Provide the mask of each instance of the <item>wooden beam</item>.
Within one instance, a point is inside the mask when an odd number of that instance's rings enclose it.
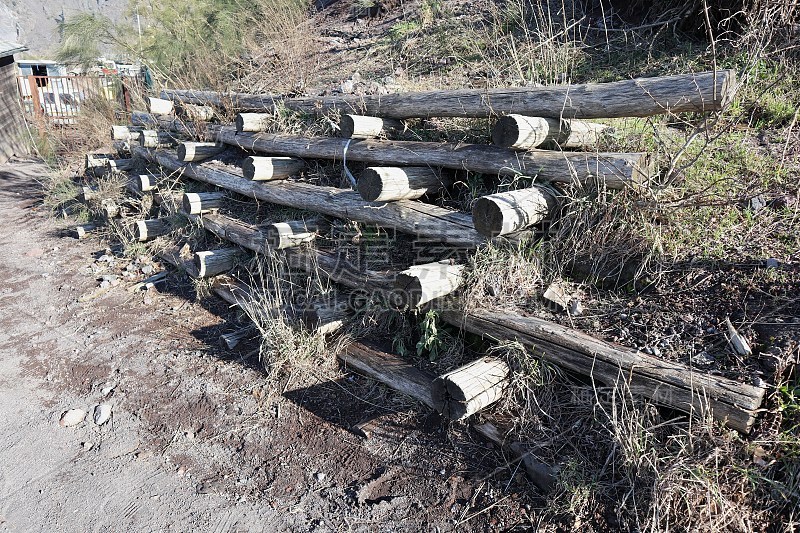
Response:
[[[210,106],[203,106],[186,103],[184,104],[176,105],[176,112],[181,116],[192,122],[200,122],[209,121],[213,119],[215,115],[214,107]]]
[[[221,249],[201,251],[194,253],[194,261],[198,274],[198,278],[212,277],[231,270],[242,256],[242,251],[237,248],[224,248]]]
[[[244,177],[250,180],[261,181],[279,180],[290,177],[301,171],[306,164],[301,160],[290,157],[268,157],[252,156],[244,159],[242,163],[242,169]]]
[[[643,117],[666,113],[719,111],[731,100],[737,88],[734,70],[715,71],[632,79],[608,83],[559,85],[517,88],[444,90],[372,96],[334,96],[299,98],[283,98],[279,96],[199,91],[161,90],[161,98],[198,104],[223,105],[239,111],[272,112],[278,102],[286,108],[307,113],[325,113],[333,110],[398,119],[421,117],[468,117],[481,118],[514,114],[554,118],[592,118]]]
[[[316,236],[316,221],[297,220],[270,224],[265,228],[266,242],[269,247],[276,250],[291,248],[313,241]]]
[[[465,365],[440,376],[434,380],[433,387],[434,394],[442,406],[442,414],[453,420],[460,420],[478,412],[501,398],[508,383],[508,376],[511,370],[504,361],[494,357],[482,357]]]
[[[448,262],[437,262],[413,266],[408,269],[398,273],[395,277],[395,283],[393,289],[393,304],[400,308],[417,308],[435,299],[451,293],[463,283],[463,265],[455,265]]]
[[[359,138],[380,137],[404,131],[405,127],[401,121],[377,117],[347,114],[343,114],[339,120],[340,136],[344,138]]]
[[[183,164],[172,154],[162,151],[153,151],[138,147],[133,150],[136,155],[172,171],[181,171],[183,176],[215,185],[249,197],[276,204],[284,205],[394,229],[414,235],[429,242],[442,242],[454,247],[473,248],[485,240],[472,228],[472,218],[468,215],[424,203],[411,201],[401,201],[385,204],[379,209],[374,208],[382,205],[366,202],[354,191],[297,182],[254,182],[243,179],[241,174],[233,174],[237,171],[226,166],[224,170],[205,164]]]
[[[716,420],[725,421],[729,427],[744,432],[748,431],[763,400],[765,389],[718,376],[695,372],[684,365],[664,360],[600,340],[580,331],[538,318],[521,316],[508,311],[477,309],[466,313],[450,309],[441,311],[441,317],[450,324],[493,341],[517,341],[531,349],[536,356],[584,376],[588,376],[609,387],[618,387],[621,391],[652,400],[656,404],[699,415],[709,409]]]
[[[368,167],[362,173],[358,180],[357,187],[359,193],[364,200],[372,202],[379,202],[416,199],[428,194],[435,193],[445,187],[448,182],[443,180],[440,172],[428,167]]]
[[[562,148],[591,148],[596,146],[603,132],[611,128],[606,125],[578,120],[569,120],[538,117],[530,117],[522,115],[513,114],[499,118],[492,130],[492,140],[495,145],[521,150],[527,150],[536,148],[548,143],[557,145]]]
[[[172,227],[168,219],[159,219],[138,220],[134,224],[134,236],[137,241],[144,242],[167,234],[171,231]]]
[[[537,185],[529,188],[493,194],[482,197],[474,202],[472,212],[474,225],[476,230],[487,238],[519,232],[554,216],[558,207],[558,203],[551,190]]]
[[[212,191],[214,192],[190,193],[184,193],[182,199],[182,208],[185,214],[196,215],[213,212],[217,210],[221,207],[226,194],[221,191]]]
[[[148,97],[148,110],[151,114],[160,115],[168,115],[174,113],[174,105],[172,100],[167,99],[163,99],[152,97]]]
[[[187,141],[179,143],[177,150],[178,159],[183,162],[195,162],[202,161],[220,154],[225,150],[225,146],[218,143],[192,142]]]
[[[274,117],[271,113],[238,113],[235,118],[235,123],[236,131],[241,132],[258,132],[265,131],[273,121]]]
[[[599,153],[535,150],[524,152],[488,145],[481,145],[364,139],[342,139],[323,137],[310,138],[291,135],[260,133],[237,133],[233,127],[212,126],[209,131],[216,140],[248,150],[274,155],[328,159],[342,161],[346,155],[347,161],[359,161],[381,166],[430,166],[472,171],[492,175],[527,175],[541,180],[565,183],[601,181],[609,188],[615,189],[640,185],[648,180],[651,172],[649,155],[642,153]]]

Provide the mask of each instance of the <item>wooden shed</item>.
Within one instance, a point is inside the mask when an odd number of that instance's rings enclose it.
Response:
[[[27,47],[12,42],[0,40],[0,164],[4,163],[13,155],[24,155],[28,153],[27,131],[21,106],[17,78],[17,70],[14,58],[15,53],[26,51]]]

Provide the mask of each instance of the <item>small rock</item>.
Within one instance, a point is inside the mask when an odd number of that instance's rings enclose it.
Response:
[[[81,445],[84,451],[89,451],[94,447],[94,443],[88,442],[82,442]]]
[[[103,403],[96,406],[94,410],[93,418],[96,425],[103,425],[110,419],[112,411],[112,404]]]
[[[105,274],[101,276],[101,280],[110,282],[110,283],[118,280],[118,276],[111,274]]]
[[[715,358],[706,352],[701,352],[691,357],[693,363],[700,366],[709,366],[715,362]]]
[[[326,476],[325,475],[325,474],[321,472],[318,472],[314,474],[314,477],[317,482],[320,482],[324,480]]]
[[[154,269],[152,265],[146,265],[142,267],[141,270],[143,274],[148,275],[152,274],[152,273]]]
[[[780,262],[777,259],[773,258],[768,258],[765,263],[766,268],[777,268],[780,266]]]
[[[660,349],[657,347],[653,347],[652,350],[652,354],[657,357],[661,357],[662,353]]]
[[[351,94],[353,93],[355,89],[355,85],[354,84],[351,80],[346,80],[348,81],[343,82],[340,87],[341,92],[345,94]]]
[[[83,422],[85,418],[87,413],[83,409],[79,409],[71,409],[63,413],[59,422],[60,426],[65,427],[70,427],[75,426]]]
[[[102,396],[107,396],[114,390],[115,386],[114,384],[110,384],[101,388],[100,392]]]
[[[582,315],[584,310],[581,301],[576,298],[572,298],[569,305],[570,314],[574,316],[578,316]]]
[[[755,213],[757,213],[767,206],[767,200],[761,195],[759,195],[754,197],[749,200],[749,208]]]
[[[110,287],[111,285],[110,281],[104,280],[100,283],[100,288],[102,289],[106,289]]]

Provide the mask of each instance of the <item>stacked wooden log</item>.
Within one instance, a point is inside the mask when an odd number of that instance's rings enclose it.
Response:
[[[343,293],[331,300],[307,302],[292,312],[307,325],[325,333],[339,330],[353,313],[354,299],[346,296],[365,292],[390,307],[412,310],[431,308],[459,289],[465,280],[464,258],[475,248],[493,239],[516,236],[558,216],[560,185],[597,184],[610,190],[645,186],[650,177],[649,154],[600,152],[598,147],[609,128],[593,119],[689,111],[717,111],[729,100],[734,83],[733,72],[725,71],[593,85],[485,91],[448,91],[367,98],[281,99],[286,108],[305,111],[340,110],[339,137],[310,138],[266,132],[273,124],[274,97],[166,90],[150,103],[150,114],[136,113],[127,134],[155,130],[156,147],[141,145],[132,149],[135,159],[183,180],[203,184],[207,190],[182,195],[182,214],[234,247],[194,251],[193,261],[175,259],[198,277],[218,277],[242,264],[243,250],[259,254],[281,254],[294,267],[317,273],[338,285]],[[662,365],[629,350],[603,343],[574,330],[500,311],[464,312],[450,308],[441,315],[446,321],[469,332],[495,340],[519,340],[542,357],[578,374],[591,375],[611,387],[627,379],[632,392],[669,407],[695,413],[709,408],[715,417],[744,432],[750,427],[764,390],[720,378],[700,378],[679,365]],[[426,261],[379,273],[355,266],[335,252],[318,250],[314,244],[328,231],[318,216],[273,221],[259,225],[248,224],[223,213],[231,197],[260,201],[407,233],[418,243],[442,243],[449,257],[454,249],[465,253],[459,261]],[[454,419],[466,418],[503,397],[511,371],[501,359],[483,358],[430,380],[424,387],[405,374],[400,381],[432,407]],[[445,144],[392,139],[406,131],[405,119],[432,116],[493,117],[493,145]],[[430,201],[453,185],[452,169],[494,176],[529,176],[535,183],[524,189],[500,191],[475,199],[471,215],[433,205]],[[355,183],[355,191],[315,185],[297,179],[312,159],[321,159],[368,164]],[[161,218],[138,221],[136,237],[143,241],[175,230]],[[390,371],[345,354],[344,361],[395,387],[399,378]],[[228,147],[246,151],[239,168],[209,162]],[[231,103],[239,113],[233,126],[203,123],[221,115],[212,108]],[[160,149],[176,135],[186,136],[176,151]],[[248,298],[219,290],[227,300],[239,304]],[[151,183],[138,175],[142,192]],[[121,125],[112,134],[123,138],[126,132]],[[192,120],[190,124],[173,115],[177,112]]]

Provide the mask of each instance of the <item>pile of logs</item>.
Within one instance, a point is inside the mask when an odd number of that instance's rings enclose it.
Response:
[[[158,216],[134,221],[132,233],[141,242],[177,231],[172,221],[179,213],[231,245],[213,250],[194,250],[191,261],[172,254],[161,254],[196,278],[213,278],[215,292],[234,305],[243,305],[264,287],[248,287],[227,273],[245,263],[247,254],[284,254],[291,267],[318,273],[352,294],[365,293],[387,306],[409,310],[435,307],[464,284],[465,268],[463,261],[443,260],[408,266],[389,273],[365,270],[330,251],[319,250],[313,243],[327,231],[321,217],[344,219],[396,230],[420,242],[438,243],[466,254],[491,239],[517,239],[558,216],[560,189],[564,184],[589,184],[612,189],[646,187],[651,175],[648,154],[602,152],[597,149],[610,127],[593,119],[681,112],[716,112],[729,101],[736,82],[731,70],[600,84],[476,91],[442,91],[373,97],[280,98],[272,96],[185,91],[162,91],[161,98],[149,98],[149,113],[133,113],[132,124],[112,127],[112,139],[127,145],[133,157],[86,156],[87,174],[128,172],[132,192],[161,196]],[[461,311],[450,305],[440,315],[447,323],[492,341],[518,340],[542,358],[612,388],[624,382],[633,393],[667,407],[693,413],[709,412],[736,430],[749,431],[765,390],[716,376],[697,375],[688,368],[592,338],[580,332],[546,321],[497,310]],[[512,371],[503,360],[485,357],[439,376],[422,375],[407,364],[397,365],[392,356],[357,344],[339,354],[344,363],[415,398],[453,419],[467,418],[503,397]],[[441,143],[398,140],[408,128],[407,119],[432,116],[492,118],[492,145]],[[474,200],[471,216],[427,202],[454,185],[454,170],[495,176],[528,176],[535,184],[522,189],[499,191]],[[285,107],[306,112],[338,111],[340,137],[311,138],[270,132],[276,101]],[[309,217],[252,225],[223,214],[230,199],[260,201],[316,213]],[[354,298],[310,302],[291,312],[309,326],[330,333],[342,327],[353,312]],[[313,158],[341,162],[348,175],[347,162],[366,163],[351,191],[296,180]],[[172,175],[176,181],[205,183],[206,192],[183,193],[171,210],[162,208],[169,191],[159,191],[161,175]],[[222,106],[238,111],[234,125],[212,124]],[[209,161],[223,153],[240,155],[239,167]],[[94,190],[84,187],[83,198],[92,202]],[[249,333],[223,340],[232,344]]]

